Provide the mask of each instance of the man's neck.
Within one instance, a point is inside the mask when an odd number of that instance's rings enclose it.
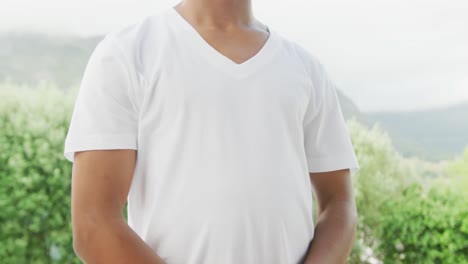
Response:
[[[256,22],[253,14],[250,0],[184,0],[175,6],[179,12],[201,27],[208,29],[227,31],[241,27],[249,26]]]

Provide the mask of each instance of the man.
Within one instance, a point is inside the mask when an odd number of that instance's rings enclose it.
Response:
[[[139,22],[109,33],[97,46],[90,59],[84,74],[65,142],[64,156],[74,163],[72,177],[72,207],[73,243],[76,254],[86,263],[222,264],[296,264],[345,263],[354,240],[357,217],[350,177],[360,168],[341,112],[335,86],[322,65],[310,52],[254,18],[250,1],[183,0],[175,6],[144,18]],[[317,198],[319,215],[314,224],[312,195],[314,189]],[[121,212],[128,200],[128,225]]]

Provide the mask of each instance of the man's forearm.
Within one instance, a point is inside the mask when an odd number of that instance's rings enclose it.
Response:
[[[315,228],[314,237],[309,247],[307,255],[304,264],[341,264],[345,263],[351,251],[355,238],[357,223],[357,214],[354,203],[349,202],[331,202],[318,217]]]
[[[151,247],[142,240],[128,225],[123,219],[116,219],[103,221],[101,225],[92,227],[86,226],[79,228],[75,231],[74,246],[75,252],[80,259],[85,263],[89,264],[100,263],[110,263],[117,264],[130,263],[153,264],[166,264],[151,248]]]

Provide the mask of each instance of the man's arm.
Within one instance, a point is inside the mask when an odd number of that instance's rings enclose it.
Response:
[[[318,215],[315,230],[314,237],[309,247],[304,264],[340,264],[345,263],[352,249],[355,239],[357,224],[357,211],[354,198],[351,179],[349,169],[317,173],[310,173],[310,177],[313,188],[316,195],[318,207]]]
[[[126,223],[123,215],[123,211],[132,180],[136,162],[137,151],[129,149],[121,150],[97,150],[76,152],[72,172],[72,202],[71,206],[73,237],[73,247],[77,256],[83,261],[90,264],[99,263],[111,263],[116,264],[123,263],[166,264]]]

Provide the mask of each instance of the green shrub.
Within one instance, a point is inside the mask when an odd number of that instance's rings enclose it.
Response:
[[[363,125],[355,119],[350,119],[347,123],[349,130],[361,168],[359,172],[354,176],[353,181],[355,195],[359,218],[358,229],[356,237],[356,242],[349,259],[349,263],[367,263],[373,258],[382,259],[385,252],[379,251],[377,247],[379,240],[376,231],[380,224],[379,218],[381,214],[389,213],[382,209],[382,204],[388,199],[393,196],[397,196],[402,189],[410,184],[419,180],[412,168],[407,162],[396,150],[393,146],[389,135],[378,125],[368,128]],[[370,250],[370,254],[365,253]]]
[[[462,195],[444,187],[435,187],[425,190],[418,184],[412,184],[404,189],[400,195],[384,202],[381,210],[387,214],[381,214],[378,234],[380,241],[379,249],[385,251],[384,263],[414,263],[457,264],[468,263],[468,209]]]
[[[449,161],[445,169],[445,173],[447,174],[448,178],[445,182],[450,185],[453,190],[460,193],[465,194],[465,199],[468,199],[468,191],[467,193],[468,187],[468,145],[464,151],[463,155],[453,160]]]
[[[2,85],[0,89],[0,205],[0,262],[5,264],[12,263],[81,263],[74,253],[72,246],[72,235],[70,214],[71,168],[70,164],[63,156],[63,143],[71,112],[72,102],[74,94],[67,96],[57,88],[41,86],[35,90],[20,86]]]

